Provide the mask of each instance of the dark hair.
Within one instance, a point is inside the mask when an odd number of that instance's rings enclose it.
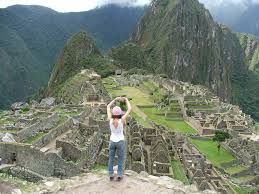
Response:
[[[122,115],[112,115],[112,118],[116,118],[121,119]]]

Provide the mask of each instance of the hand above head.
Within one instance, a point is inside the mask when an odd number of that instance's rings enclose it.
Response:
[[[121,98],[122,97],[117,97],[113,100],[120,100]]]

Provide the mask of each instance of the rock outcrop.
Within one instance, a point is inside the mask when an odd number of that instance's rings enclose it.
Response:
[[[37,189],[40,190],[32,194],[47,193],[69,194],[76,193],[74,194],[97,193],[102,193],[106,194],[115,193],[122,193],[126,194],[139,193],[144,193],[148,194],[159,193],[188,194],[186,193],[198,194],[205,193],[210,194],[217,193],[214,191],[198,191],[194,185],[185,185],[181,182],[171,178],[165,176],[157,177],[143,173],[138,174],[133,171],[127,170],[125,173],[124,179],[120,182],[115,181],[111,182],[109,180],[106,171],[99,171],[87,173],[83,175],[67,180],[57,180],[55,179],[46,181]]]

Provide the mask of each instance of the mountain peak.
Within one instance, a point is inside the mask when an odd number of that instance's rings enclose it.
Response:
[[[222,29],[213,19],[208,10],[204,8],[204,5],[199,3],[198,0],[154,0],[132,35],[131,40],[142,46],[149,57],[151,62],[156,69],[155,71],[159,73],[166,73],[169,77],[189,82],[203,84],[207,86],[224,99],[229,101],[231,94],[231,75],[234,65],[241,68],[245,64],[236,48],[239,47],[237,37],[227,28]]]
[[[93,40],[88,34],[86,31],[80,31],[72,36],[67,42],[64,47],[62,51],[52,72],[49,83],[49,89],[53,88],[53,87],[58,85],[65,81],[69,78],[77,73],[82,69],[83,69],[83,61],[89,57],[92,56],[101,56],[101,54],[97,47],[96,48],[95,43]]]
[[[25,13],[23,12],[33,13],[39,15],[53,13],[57,13],[56,11],[48,7],[37,5],[27,5],[15,4],[17,5],[8,6],[6,9],[10,11],[14,12],[18,14],[18,13],[22,12]]]

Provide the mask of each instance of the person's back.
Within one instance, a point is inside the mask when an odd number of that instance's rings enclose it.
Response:
[[[122,140],[124,140],[123,128],[123,124],[121,119],[116,119],[112,118],[111,120],[110,118],[110,127],[111,133],[110,140],[114,142],[118,142]]]
[[[124,134],[123,125],[126,121],[126,119],[129,114],[131,110],[131,106],[127,98],[119,97],[117,97],[117,98],[111,101],[107,106],[107,117],[109,121],[109,125],[111,133],[110,137],[109,146],[109,157],[108,168],[110,179],[111,180],[115,179],[114,178],[114,172],[113,167],[115,155],[116,150],[117,150],[118,156],[118,180],[121,180],[123,176],[123,170],[125,155],[125,145]],[[116,106],[111,111],[111,107],[115,102],[116,100],[120,100],[118,101],[124,100],[127,104],[128,109],[124,115],[120,107]]]

